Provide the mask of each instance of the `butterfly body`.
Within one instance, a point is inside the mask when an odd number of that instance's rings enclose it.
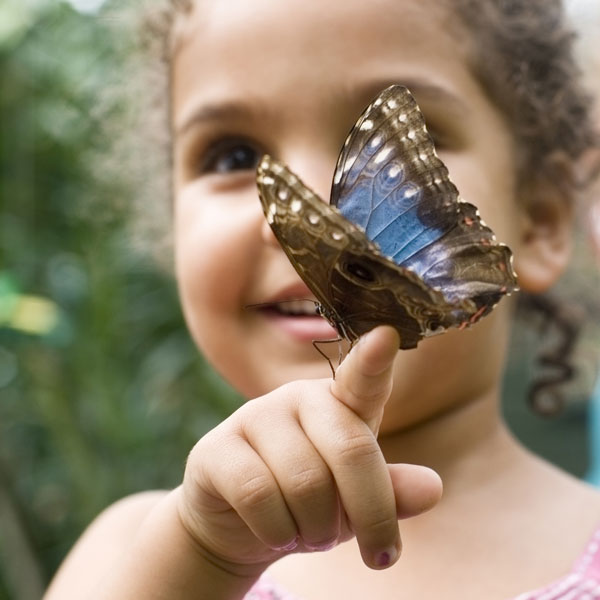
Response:
[[[317,298],[320,312],[343,338],[353,341],[379,324],[392,324],[400,333],[400,349],[414,348],[422,338],[452,327],[466,327],[488,313],[503,295],[517,289],[509,247],[496,243],[493,232],[481,221],[474,206],[461,200],[444,164],[437,156],[420,111],[407,88],[392,86],[381,93],[362,115],[347,138],[336,166],[330,204],[325,203],[282,163],[265,155],[258,168],[257,181],[261,202],[268,222],[295,269]]]

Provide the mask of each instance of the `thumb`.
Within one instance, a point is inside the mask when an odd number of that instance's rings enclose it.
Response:
[[[399,338],[395,328],[388,326],[380,326],[369,332],[361,338],[337,370],[336,377],[331,384],[331,394],[352,409],[360,418],[366,422],[376,435],[384,408],[391,392],[393,380],[393,364],[399,345]]]
[[[433,508],[441,500],[443,489],[442,480],[436,472],[423,466],[408,464],[388,464],[388,470],[390,474],[395,494],[397,515],[400,520],[416,516]]]

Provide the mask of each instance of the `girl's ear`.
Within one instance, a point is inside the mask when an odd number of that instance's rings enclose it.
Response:
[[[570,163],[562,157],[552,156],[533,179],[521,186],[522,217],[518,250],[515,254],[514,264],[521,289],[531,293],[540,293],[545,291],[556,282],[568,264],[572,248],[572,230],[574,214],[573,205],[575,190],[574,177]]]

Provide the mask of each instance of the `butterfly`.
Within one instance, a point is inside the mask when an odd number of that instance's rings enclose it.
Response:
[[[406,87],[394,85],[385,89],[369,104],[348,135],[337,161],[329,204],[323,201],[282,163],[267,155],[263,156],[257,168],[257,183],[261,204],[270,227],[295,269],[317,299],[317,312],[333,326],[341,337],[353,343],[363,334],[381,324],[392,325],[399,332],[401,349],[414,348],[424,338],[451,328],[466,328],[488,314],[502,297],[518,289],[511,251],[505,244],[497,243],[493,232],[480,218],[476,207],[462,200],[435,148],[418,105]]]

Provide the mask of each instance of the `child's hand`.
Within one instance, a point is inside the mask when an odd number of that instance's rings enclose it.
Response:
[[[393,362],[398,346],[397,334],[391,327],[379,327],[363,338],[338,369],[335,381],[329,379],[293,382],[248,403],[199,441],[189,457],[179,505],[182,523],[208,557],[233,573],[260,572],[274,560],[290,552],[325,550],[356,535],[365,564],[374,568],[383,568],[395,563],[400,547],[397,519],[419,514],[434,505],[441,495],[441,483],[438,476],[428,469],[407,465],[387,465],[376,440],[384,406],[391,391]]]

